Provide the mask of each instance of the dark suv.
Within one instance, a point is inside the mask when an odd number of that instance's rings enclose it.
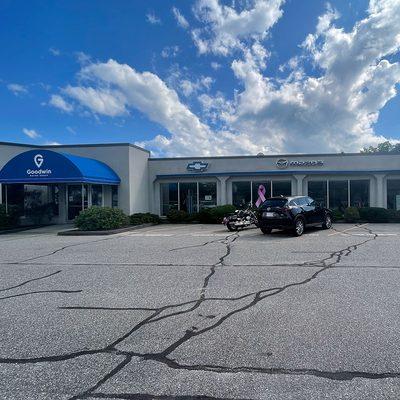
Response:
[[[325,229],[330,229],[332,225],[332,215],[330,210],[321,206],[311,198],[306,196],[296,196],[294,197],[275,197],[267,198],[258,211],[259,227],[264,234],[269,234],[274,229],[283,229],[292,230],[296,236],[301,236],[307,226],[314,226],[321,225]]]

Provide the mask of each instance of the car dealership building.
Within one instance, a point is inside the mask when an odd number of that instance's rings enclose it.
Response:
[[[147,150],[126,143],[104,144],[39,146],[0,142],[0,202],[9,207],[17,206],[24,212],[37,205],[51,207],[54,222],[62,223],[70,221],[83,209],[93,205],[119,207],[129,214],[140,212],[150,212],[164,216],[173,208],[193,213],[203,208],[226,204],[233,204],[239,207],[256,202],[261,193],[266,197],[284,195],[309,195],[329,208],[343,210],[349,206],[365,207],[371,206],[400,209],[400,154],[304,154],[241,156],[152,158]]]

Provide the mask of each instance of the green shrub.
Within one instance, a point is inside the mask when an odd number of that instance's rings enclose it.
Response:
[[[346,207],[344,214],[344,218],[346,222],[356,222],[360,220],[360,216],[359,213],[358,208],[354,207],[348,207],[347,209]]]
[[[14,227],[18,225],[19,218],[21,214],[19,208],[15,206],[9,205],[8,208],[8,212],[6,212],[6,208],[5,204],[0,204],[0,229],[5,229]]]
[[[180,210],[170,210],[167,215],[167,218],[169,222],[174,223],[181,223],[190,222],[190,216],[186,211]]]
[[[359,209],[359,213],[362,220],[364,220],[368,222],[379,222],[383,223],[387,222],[391,222],[392,220],[393,214],[392,216],[391,210],[388,210],[384,208],[374,207],[365,207]]]
[[[223,206],[218,206],[210,208],[206,208],[200,211],[198,215],[198,218],[199,222],[209,224],[216,224],[221,223],[223,219],[226,215],[234,212],[235,210],[235,206],[231,205],[221,205]]]
[[[389,215],[389,222],[400,222],[400,211],[391,209],[388,209],[387,211]]]
[[[153,223],[157,224],[160,223],[160,218],[158,215],[149,213],[136,213],[134,214],[133,214],[129,217],[131,226],[132,225],[139,225],[149,223]]]
[[[332,215],[333,221],[343,220],[344,216],[342,212],[338,209],[337,208],[332,210]]]
[[[124,214],[123,211],[117,208],[93,206],[83,211],[75,218],[74,222],[76,227],[81,230],[86,231],[92,231],[105,230],[116,229],[130,225],[129,224],[129,217]]]

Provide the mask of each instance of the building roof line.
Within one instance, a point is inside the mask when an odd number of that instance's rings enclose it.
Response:
[[[105,143],[96,143],[90,144],[91,143],[78,144],[59,144],[41,145],[21,143],[10,142],[6,142],[0,141],[0,145],[15,146],[21,147],[36,148],[44,148],[42,149],[50,148],[57,149],[55,148],[78,147],[102,147],[123,146],[127,146],[135,148],[150,154],[150,151],[141,147],[127,142]]]

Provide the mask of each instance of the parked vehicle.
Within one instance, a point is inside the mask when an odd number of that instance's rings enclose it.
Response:
[[[332,211],[319,204],[311,198],[306,196],[296,196],[294,197],[275,197],[267,198],[260,207],[258,213],[258,220],[261,231],[265,234],[269,234],[274,229],[291,230],[297,236],[301,236],[307,226],[316,226],[320,225],[325,229],[330,229],[332,226]]]
[[[249,226],[254,225],[258,228],[258,221],[257,214],[253,211],[251,203],[245,210],[235,210],[235,212],[229,215],[224,218],[222,223],[227,227],[229,231],[237,231],[238,229],[242,229]]]

